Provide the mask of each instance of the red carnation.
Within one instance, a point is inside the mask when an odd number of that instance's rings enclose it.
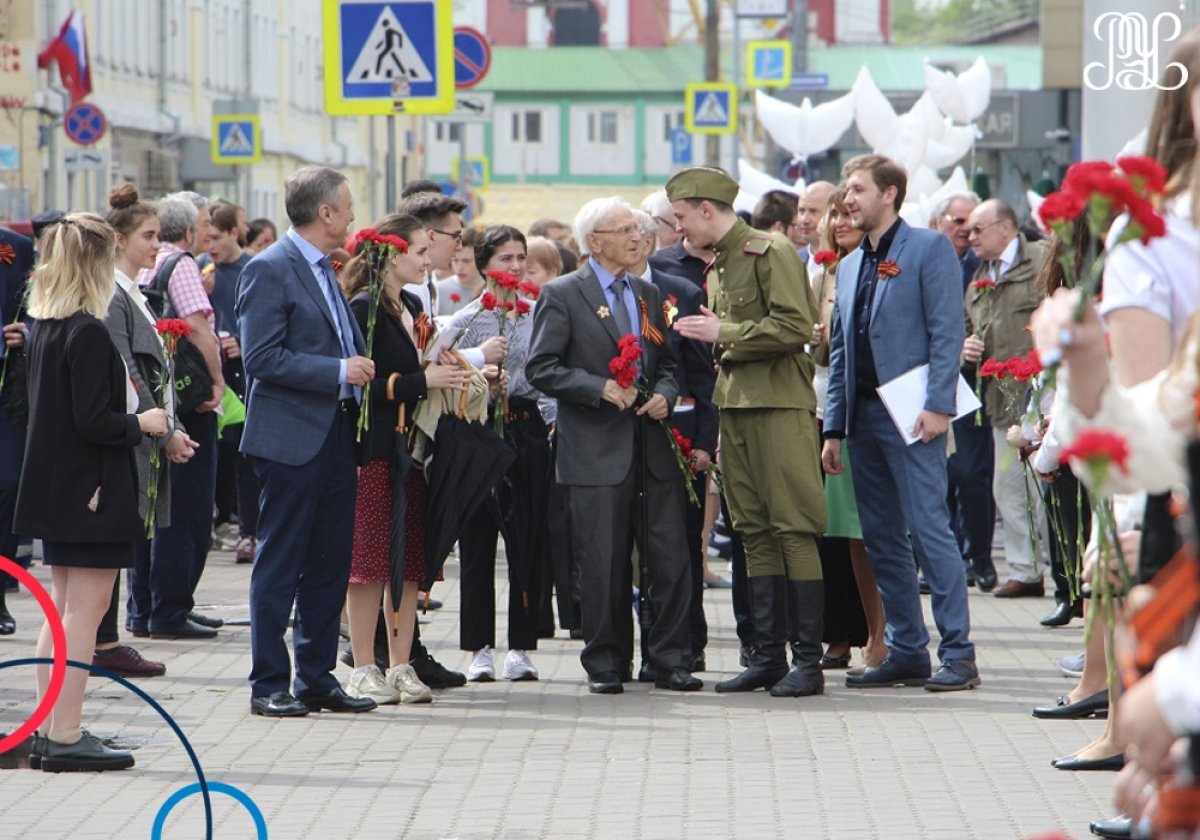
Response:
[[[1166,226],[1165,221],[1148,199],[1138,198],[1129,205],[1130,223],[1126,230],[1122,232],[1122,239],[1139,238],[1143,244],[1147,244],[1150,239],[1166,236]]]
[[[994,280],[990,278],[985,278],[974,281],[973,287],[976,291],[985,292],[989,291],[995,288],[996,284]]]
[[[374,239],[377,235],[377,231],[372,228],[365,228],[358,231],[351,239],[351,246],[348,250],[352,253],[357,253],[359,248],[366,242]]]
[[[1127,462],[1129,455],[1128,444],[1124,437],[1110,430],[1099,428],[1089,428],[1080,433],[1072,445],[1063,448],[1060,454],[1060,460],[1076,459],[1086,463],[1094,470],[1103,470],[1110,464],[1115,464],[1123,472],[1128,473]]]
[[[491,292],[486,292],[480,297],[480,302],[483,309],[490,311],[494,310],[496,307],[498,302],[496,296]]]
[[[831,250],[826,249],[817,251],[813,255],[813,260],[817,265],[822,266],[831,265],[837,261],[837,253]]]
[[[456,292],[449,293],[449,300],[456,304],[461,302],[462,298],[460,294]]]
[[[527,281],[521,281],[518,287],[519,292],[536,301],[540,293],[540,287],[535,283]]]
[[[186,320],[175,318],[166,318],[157,320],[155,325],[156,329],[161,336],[165,337],[169,336],[177,339],[189,335],[191,331],[191,326]]]
[[[518,299],[515,303],[515,311],[520,315],[527,315],[531,310],[531,306],[529,302],[525,300]]]
[[[1087,199],[1086,195],[1073,191],[1061,190],[1052,193],[1045,198],[1038,209],[1038,213],[1045,224],[1050,227],[1060,224],[1073,222],[1083,211]]]
[[[1165,191],[1167,179],[1167,171],[1155,160],[1147,156],[1139,156],[1130,155],[1117,158],[1117,164],[1121,170],[1133,184],[1141,196],[1161,195]]]
[[[626,388],[631,386],[637,378],[637,362],[643,352],[636,336],[630,335],[624,335],[618,342],[619,355],[609,362],[609,369],[619,387]]]
[[[409,243],[402,237],[395,235],[380,234],[375,237],[375,241],[380,244],[394,248],[400,253],[408,253]]]
[[[980,377],[994,377],[997,379],[1004,379],[1007,373],[1007,369],[1006,364],[995,359],[988,359],[982,363],[978,372]]]
[[[501,288],[512,290],[517,290],[521,282],[520,278],[515,275],[509,273],[497,271],[486,271],[487,277],[494,281],[495,285]]]

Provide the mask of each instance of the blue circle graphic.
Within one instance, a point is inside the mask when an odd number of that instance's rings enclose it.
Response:
[[[245,792],[234,786],[222,782],[212,781],[207,783],[207,792],[223,793],[241,803],[250,814],[255,823],[258,840],[264,840],[268,837],[267,824],[261,811],[253,800]],[[191,784],[181,789],[171,796],[160,808],[152,827],[151,840],[161,840],[167,817],[174,808],[187,797],[204,792],[200,784]]]

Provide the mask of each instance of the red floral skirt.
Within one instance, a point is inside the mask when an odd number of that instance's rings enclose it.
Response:
[[[390,578],[390,541],[392,508],[391,465],[387,459],[377,459],[360,469],[358,479],[350,584],[385,584]],[[406,481],[407,505],[405,521],[406,533],[405,557],[403,581],[422,582],[425,574],[424,537],[427,486],[421,470],[413,467]]]

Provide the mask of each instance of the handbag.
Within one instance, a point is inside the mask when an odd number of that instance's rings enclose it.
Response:
[[[213,380],[203,353],[186,335],[178,340],[175,354],[172,360],[176,413],[183,414],[212,399]],[[151,282],[142,291],[152,312],[158,317],[177,317],[168,292],[170,279],[177,265],[182,258],[195,259],[189,254],[180,251],[166,258],[156,272]]]

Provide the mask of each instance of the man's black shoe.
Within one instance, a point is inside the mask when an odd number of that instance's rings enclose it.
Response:
[[[295,717],[304,716],[309,713],[308,707],[286,691],[280,691],[267,696],[251,697],[251,714],[270,717]]]
[[[918,575],[918,583],[919,593],[923,595],[927,595],[931,594],[931,589],[923,573]]]
[[[375,701],[366,697],[356,698],[349,695],[339,686],[325,693],[296,698],[311,712],[325,710],[333,712],[359,713],[374,710],[377,706]]]
[[[429,611],[441,609],[444,605],[442,601],[430,598],[428,601],[421,599],[418,603],[419,608],[423,610],[429,610]]]
[[[582,628],[573,628],[569,630],[569,635],[570,639],[575,640],[581,640],[584,638]]]
[[[611,672],[599,673],[589,683],[588,689],[590,693],[597,694],[621,694],[624,690],[623,686],[618,674]]]
[[[205,627],[186,619],[182,624],[162,629],[150,629],[150,637],[154,639],[210,640],[217,636],[217,630]]]
[[[657,677],[657,673],[653,666],[648,661],[643,661],[638,672],[637,681],[641,683],[652,683],[656,681]]]
[[[861,674],[848,674],[845,681],[846,686],[852,688],[888,688],[898,686],[923,686],[930,677],[930,666],[905,665],[895,662],[889,658],[884,660],[879,666],[867,669]]]
[[[976,585],[979,590],[986,593],[994,590],[998,583],[997,573],[991,557],[987,555],[972,559]]]
[[[449,670],[435,660],[429,653],[424,656],[414,658],[410,663],[420,680],[431,689],[440,689],[465,686],[467,681],[464,674]]]
[[[1097,836],[1111,840],[1131,840],[1133,833],[1133,822],[1130,816],[1122,814],[1105,820],[1094,821],[1089,824],[1090,831]]]
[[[1058,627],[1067,625],[1074,617],[1082,617],[1082,602],[1077,605],[1073,605],[1068,603],[1059,603],[1053,611],[1040,619],[1040,625],[1048,627]]]
[[[976,584],[976,578],[973,566],[968,562],[964,564],[965,568],[966,583],[968,587],[974,587]]]
[[[980,685],[981,681],[974,661],[967,659],[944,660],[935,674],[927,680],[924,686],[925,690],[935,692],[941,692],[967,690]]]
[[[0,606],[0,635],[14,635],[16,628],[15,620],[6,607]]]
[[[692,673],[703,672],[707,670],[705,654],[702,652],[694,655],[690,664],[690,670]]]
[[[126,631],[135,638],[148,638],[150,634],[147,628],[143,626],[137,627],[127,622],[124,626]]]
[[[703,685],[701,680],[692,676],[685,667],[675,667],[664,673],[659,673],[654,682],[656,688],[678,691],[699,691]]]
[[[225,623],[223,619],[210,617],[193,611],[188,614],[189,620],[204,627],[216,629],[223,627]]]

